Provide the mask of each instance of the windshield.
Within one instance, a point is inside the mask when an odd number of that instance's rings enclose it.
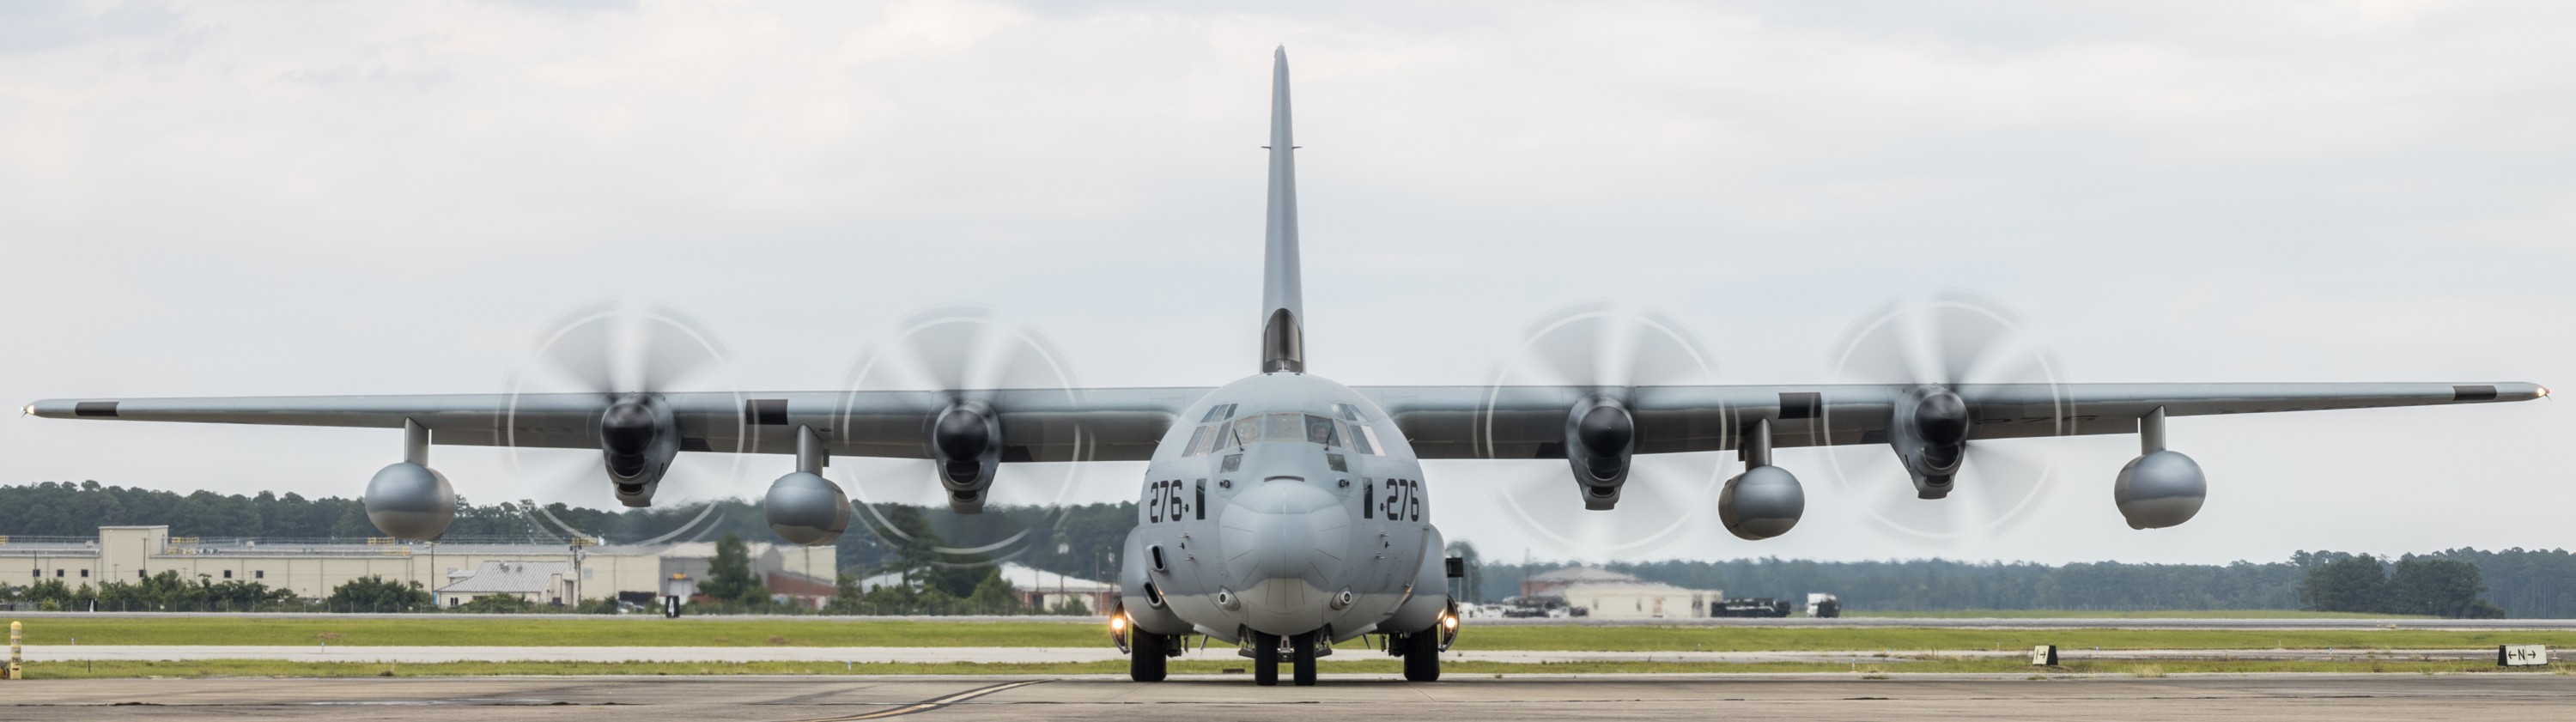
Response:
[[[1254,443],[1287,443],[1298,442],[1320,444],[1333,449],[1350,449],[1362,454],[1383,455],[1373,433],[1365,424],[1346,423],[1335,416],[1281,412],[1258,414],[1214,422],[1194,430],[1186,448],[1188,455],[1205,455]]]

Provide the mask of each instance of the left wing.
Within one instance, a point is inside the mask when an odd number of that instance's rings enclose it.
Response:
[[[1796,385],[1788,386],[1672,386],[1613,389],[1567,386],[1435,387],[1358,387],[1394,417],[1422,459],[1564,459],[1569,413],[1586,398],[1604,394],[1620,397],[1635,417],[1636,453],[1673,453],[1736,450],[1750,425],[1769,420],[1774,447],[1793,447],[1885,443],[1897,409],[1914,387],[1898,385]],[[1966,405],[1971,423],[1968,439],[2136,433],[2141,419],[2161,408],[2168,417],[2508,402],[2544,398],[2549,391],[2535,383],[1965,384],[1950,388]]]

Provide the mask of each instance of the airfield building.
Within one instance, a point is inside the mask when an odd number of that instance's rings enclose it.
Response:
[[[1646,581],[1629,574],[1593,567],[1569,567],[1531,576],[1522,584],[1522,598],[1534,602],[1551,603],[1582,610],[1586,617],[1611,619],[1650,619],[1695,618],[1712,616],[1725,599],[1721,591],[1687,589],[1668,584]]]
[[[310,599],[326,598],[335,586],[370,575],[400,582],[417,582],[433,592],[441,606],[466,603],[476,596],[510,594],[543,604],[615,597],[622,593],[664,594],[674,587],[692,592],[716,553],[712,542],[589,546],[467,542],[427,543],[393,541],[210,539],[170,536],[167,526],[101,526],[97,539],[0,537],[0,579],[16,585],[58,580],[73,586],[116,580],[131,582],[172,570],[185,580],[254,581]],[[832,550],[755,542],[747,544],[752,566],[788,601],[816,604],[829,597],[837,571]]]

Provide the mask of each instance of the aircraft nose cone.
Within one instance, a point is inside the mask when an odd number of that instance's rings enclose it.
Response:
[[[1338,496],[1307,482],[1288,479],[1259,482],[1238,496],[1221,513],[1221,542],[1226,553],[1225,570],[1228,583],[1242,598],[1248,625],[1258,631],[1286,635],[1314,630],[1323,626],[1327,597],[1345,585],[1341,577],[1343,558],[1349,548],[1350,517]]]

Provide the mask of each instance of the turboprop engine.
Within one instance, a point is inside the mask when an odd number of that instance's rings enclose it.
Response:
[[[961,514],[974,514],[982,512],[986,493],[995,478],[1001,458],[1003,436],[998,415],[991,406],[981,401],[963,401],[945,408],[932,422],[931,450],[938,467],[938,476],[948,495],[953,510]]]
[[[1964,459],[1971,421],[1967,404],[1954,391],[1938,386],[1922,386],[1909,391],[1898,404],[1889,424],[1888,440],[1914,481],[1920,499],[1939,499],[1947,496]]]
[[[601,441],[605,468],[614,486],[615,497],[627,507],[649,507],[659,483],[679,451],[680,441],[677,421],[669,406],[657,395],[638,393],[621,396],[603,412],[597,422],[597,436]]]
[[[1635,448],[1636,431],[1634,418],[1626,407],[1617,400],[1593,397],[1576,404],[1569,413],[1565,428],[1566,454],[1581,490],[1585,506],[1588,510],[1606,510],[1614,508],[1619,499],[1621,489],[1629,475],[1631,457]]]

